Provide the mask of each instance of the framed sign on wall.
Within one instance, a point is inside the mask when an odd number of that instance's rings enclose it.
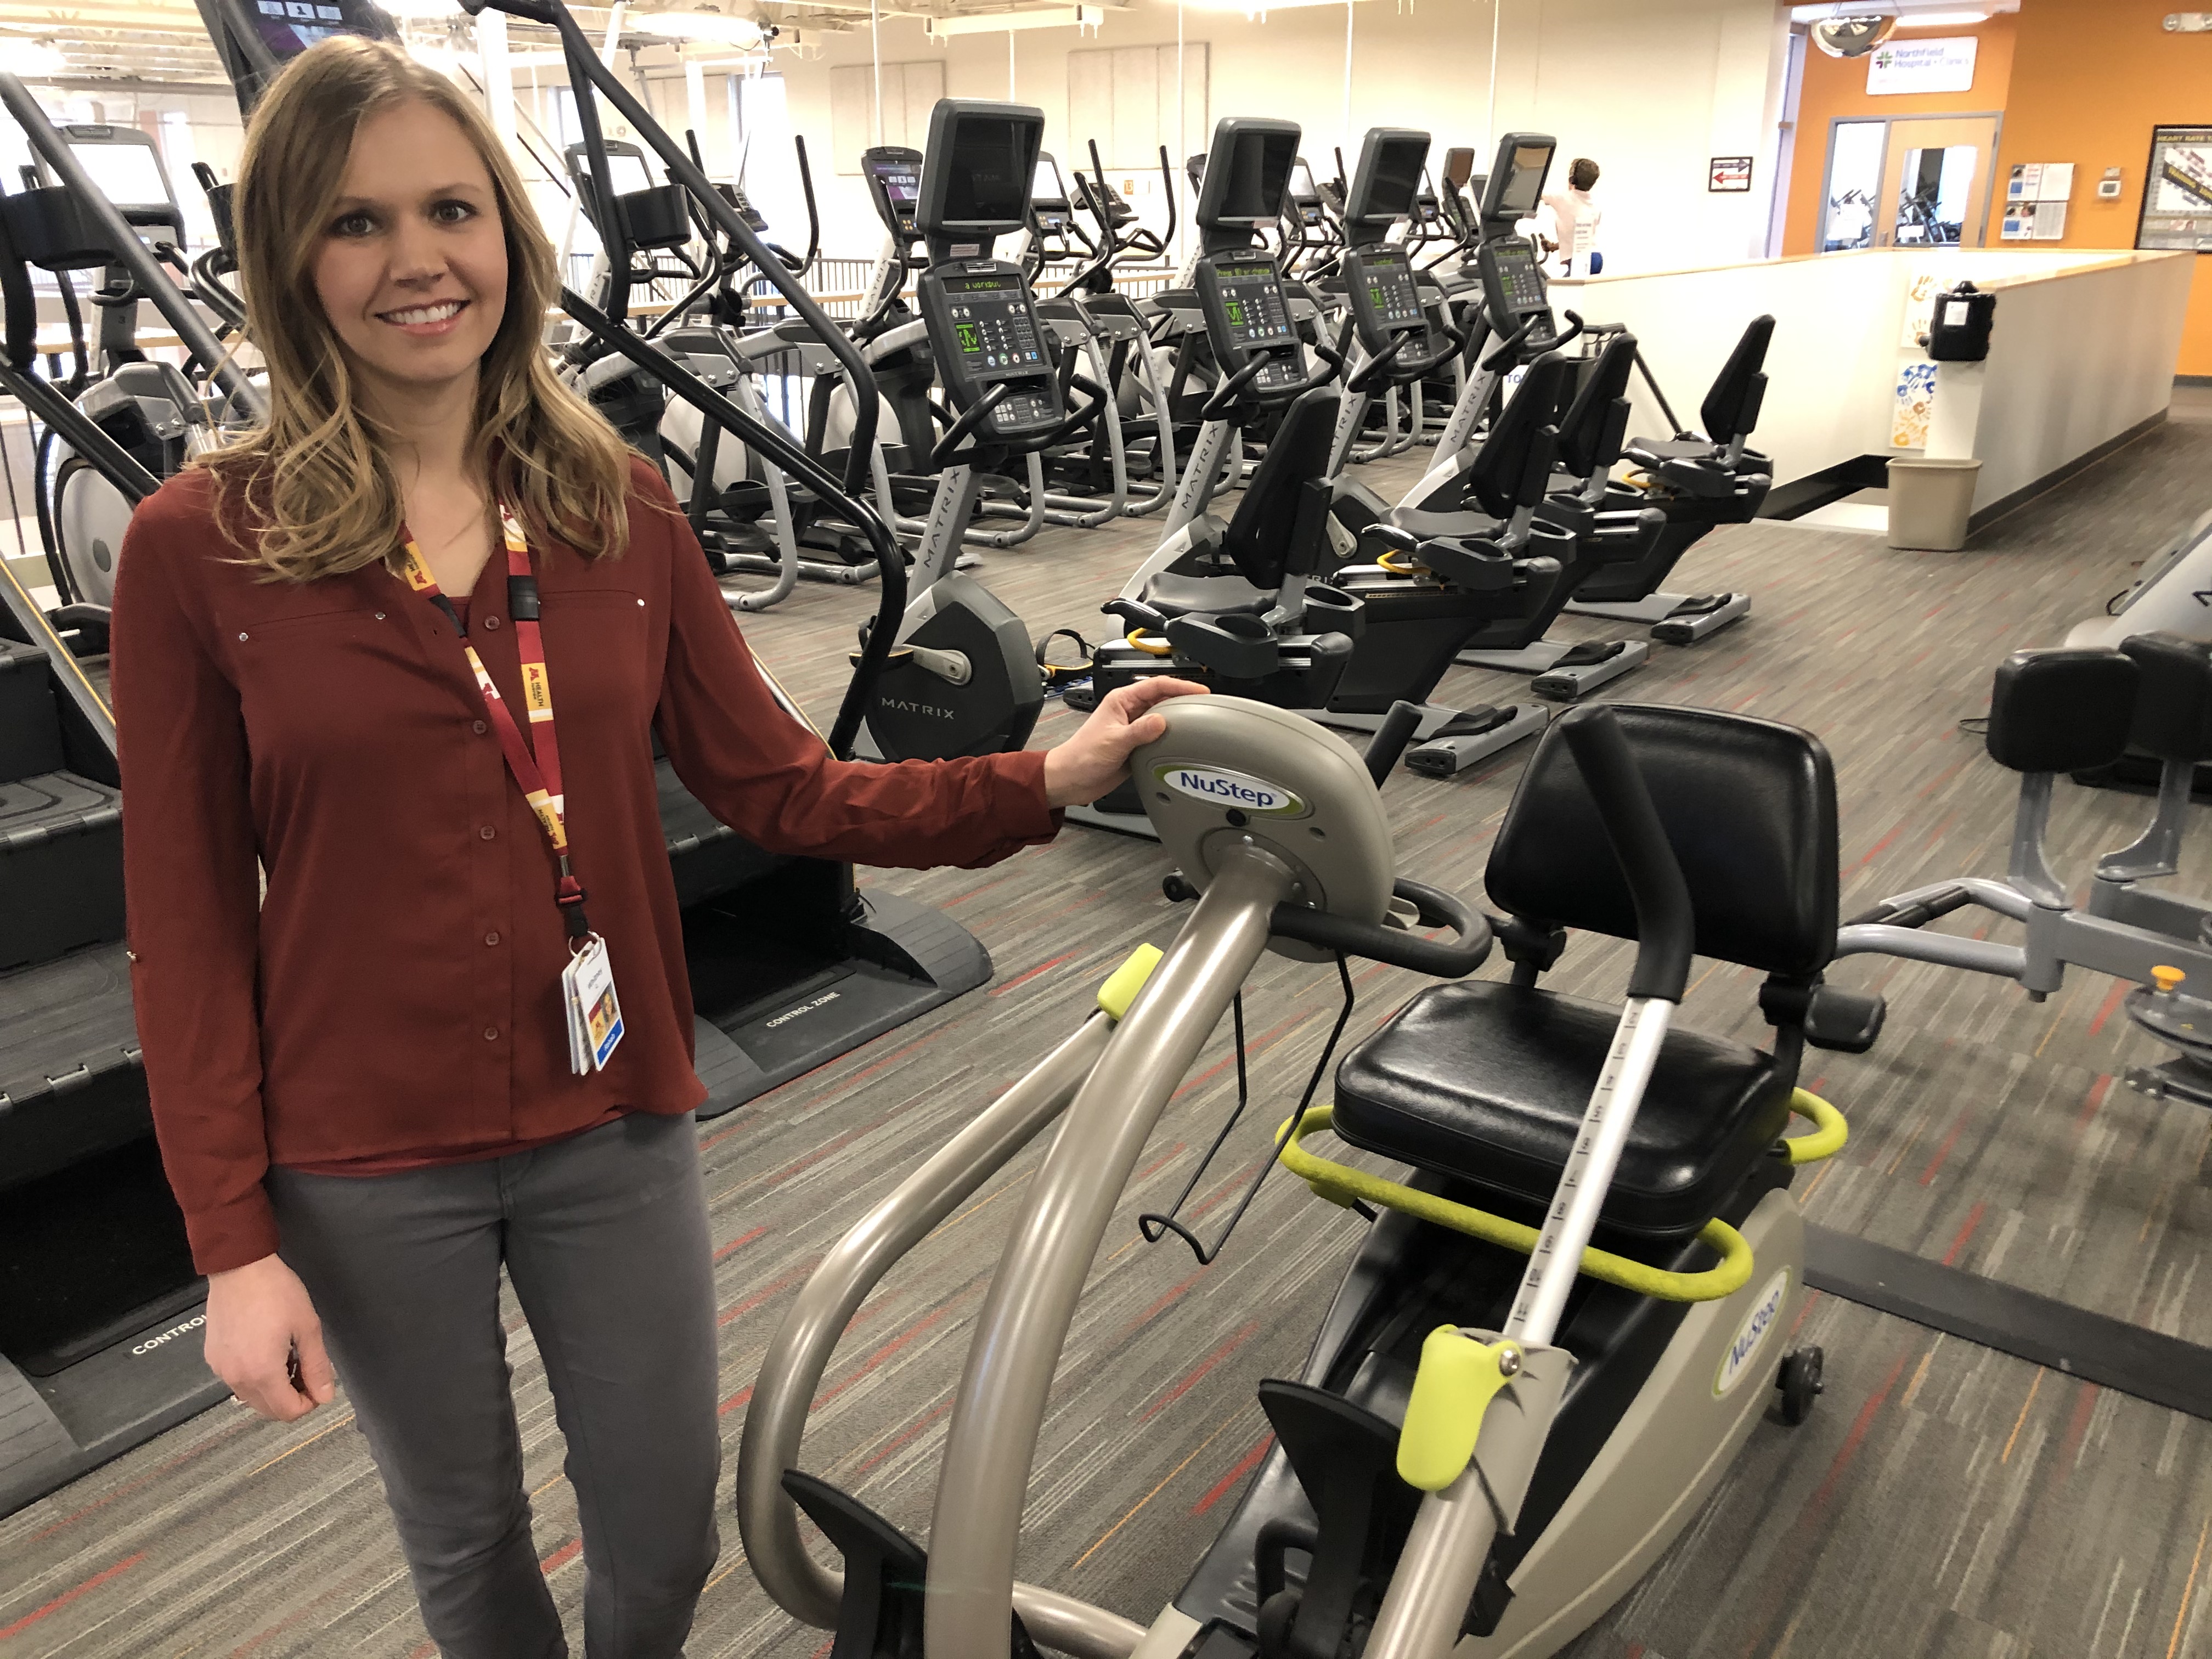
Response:
[[[1728,193],[1747,192],[1750,189],[1753,158],[1747,155],[1710,158],[1708,192]]]
[[[2146,250],[2180,250],[2212,253],[2212,126],[2154,126],[2136,246]]]

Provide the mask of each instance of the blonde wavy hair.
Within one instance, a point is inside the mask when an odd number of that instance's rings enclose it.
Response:
[[[247,313],[246,335],[266,361],[270,411],[266,424],[198,460],[214,477],[220,514],[225,497],[245,501],[254,521],[247,550],[273,577],[303,581],[349,572],[398,557],[404,502],[378,424],[356,402],[351,370],[313,287],[313,268],[361,121],[397,104],[418,101],[452,118],[469,137],[491,177],[509,263],[504,319],[481,362],[470,461],[532,528],[591,558],[619,556],[626,544],[630,456],[624,443],[598,410],[556,378],[541,340],[544,315],[560,295],[556,254],[532,209],[515,167],[482,112],[447,79],[387,43],[336,36],[302,52],[267,89],[249,124],[235,196],[238,254]]]

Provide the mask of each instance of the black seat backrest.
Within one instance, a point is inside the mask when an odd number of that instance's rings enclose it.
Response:
[[[1811,733],[1779,723],[1697,708],[1616,703],[1613,707],[1635,755],[1689,889],[1696,919],[1698,954],[1794,977],[1817,973],[1832,956],[1838,928],[1838,851],[1834,769],[1825,746]],[[1522,775],[1493,847],[1485,877],[1490,898],[1522,917],[1626,939],[1636,937],[1635,906],[1596,811],[1558,726],[1547,732]]]
[[[2124,755],[2133,724],[2139,672],[2136,661],[2120,649],[2061,647],[2014,652],[2001,663],[1993,678],[1986,744],[1990,756],[2003,767],[2022,773],[2070,772],[2111,764]]]
[[[1572,362],[1560,352],[1547,352],[1529,365],[1520,384],[1499,415],[1474,459],[1468,476],[1470,490],[1482,511],[1498,520],[1510,518],[1517,506],[1535,504],[1547,483],[1556,434],[1553,426],[1573,372]],[[1539,461],[1544,476],[1536,481],[1534,499],[1528,499],[1528,481]]]
[[[2119,648],[2135,662],[2138,674],[2130,741],[2132,746],[2163,761],[2201,762],[2212,759],[2212,646],[2164,632],[2134,636],[2122,641]]]
[[[1602,349],[1560,421],[1557,466],[1577,478],[1587,479],[1601,469],[1608,469],[1616,459],[1628,412],[1626,393],[1638,349],[1635,337],[1626,332],[1615,335]]]
[[[1302,393],[1287,406],[1224,531],[1223,548],[1243,579],[1257,588],[1273,588],[1280,586],[1295,546],[1304,483],[1323,477],[1328,468],[1340,395],[1331,388],[1317,387]]]
[[[1766,384],[1763,366],[1776,321],[1771,314],[1753,319],[1714,381],[1699,409],[1704,431],[1715,443],[1726,444],[1739,436],[1747,436],[1755,428]]]

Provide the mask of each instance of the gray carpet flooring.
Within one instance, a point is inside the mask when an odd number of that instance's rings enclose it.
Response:
[[[2206,1659],[2212,1655],[2212,1425],[1818,1295],[1796,1336],[1826,1347],[1828,1395],[1802,1427],[1764,1421],[1715,1499],[1645,1581],[1570,1650],[1580,1659]],[[1956,723],[1983,710],[1990,669],[2012,647],[2054,642],[2199,510],[2212,449],[2212,400],[2185,392],[2172,422],[1949,554],[1893,552],[1875,538],[1765,523],[1720,531],[1686,559],[1677,586],[1752,592],[1751,619],[1695,648],[1666,648],[1605,696],[1740,709],[1808,726],[1830,744],[1841,781],[1844,910],[1936,876],[2001,868],[2014,785]],[[2117,1080],[2128,1064],[2159,1057],[2093,976],[2035,1006],[2007,985],[1936,969],[1861,959],[1834,975],[1887,996],[1888,1032],[1863,1059],[1818,1058],[1808,1079],[1851,1117],[1850,1147],[1799,1185],[1815,1220],[2204,1343],[2212,1325],[2212,1114],[2134,1095]],[[1170,1107],[1094,1270],[1054,1396],[1030,1494],[1020,1570],[1147,1623],[1220,1521],[1267,1443],[1254,1384],[1295,1370],[1361,1224],[1275,1181],[1214,1267],[1138,1238],[1133,1215],[1172,1197],[1234,1096],[1224,1036]],[[1102,976],[1138,942],[1172,935],[1156,848],[1075,829],[986,872],[866,872],[866,882],[937,903],[984,939],[997,962],[994,982],[702,1130],[720,1265],[725,1445],[733,1452],[762,1352],[798,1283],[854,1216],[1073,1026]],[[428,1655],[365,1450],[343,1401],[289,1428],[216,1409],[0,1523],[0,1656]],[[894,1272],[853,1326],[817,1400],[804,1461],[918,1535],[926,1533],[936,1463],[968,1334],[1033,1150]],[[1206,1217],[1220,1216],[1319,1050],[1337,1006],[1333,972],[1269,959],[1247,988],[1257,1105],[1200,1192]],[[1510,752],[1481,773],[1444,782],[1398,775],[1384,791],[1406,874],[1472,892],[1522,758]],[[1133,522],[1097,533],[1050,532],[981,573],[1030,625],[1098,630],[1097,608],[1153,538]],[[518,1315],[510,1346],[544,1569],[574,1630],[583,1583],[575,1506],[541,1365]],[[825,726],[869,592],[810,586],[746,628],[763,656]],[[731,1522],[689,1653],[823,1659],[824,1635],[792,1624],[753,1584]],[[2062,787],[2053,847],[2069,875],[2136,831],[2145,801]],[[1690,1023],[1758,1039],[1750,975],[1708,967],[1686,1002]],[[1614,997],[1626,975],[1621,948],[1580,940],[1553,982]],[[1349,1037],[1371,1030],[1419,982],[1395,969],[1366,969]],[[1506,678],[1455,670],[1444,695],[1469,702],[1526,695]],[[2201,890],[2212,873],[2201,823],[2192,830],[2182,884]],[[1367,470],[1386,495],[1410,475],[1404,459]],[[1073,717],[1054,708],[1036,741],[1059,741]]]

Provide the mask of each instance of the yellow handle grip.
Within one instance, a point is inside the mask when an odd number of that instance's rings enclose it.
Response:
[[[1449,1325],[1434,1329],[1425,1340],[1398,1446],[1396,1463],[1400,1476],[1419,1491],[1442,1492],[1459,1478],[1473,1458],[1482,1421],[1492,1400],[1519,1374],[1523,1358],[1519,1345],[1506,1338],[1486,1346]]]

